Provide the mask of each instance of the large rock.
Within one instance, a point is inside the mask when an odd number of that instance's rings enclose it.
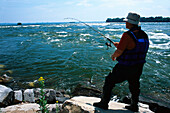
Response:
[[[40,107],[39,104],[33,103],[23,103],[25,104],[21,104],[5,107],[7,108],[0,108],[0,113],[41,113],[39,107]],[[60,108],[61,109],[60,107],[62,106],[58,104],[57,105],[55,104],[50,104],[48,105],[49,113],[56,113],[56,111],[58,108],[58,112]],[[57,109],[56,108],[57,106]]]
[[[114,101],[110,101],[109,106],[109,110],[104,110],[93,106],[94,101],[95,102],[99,102],[100,100],[100,98],[92,97],[79,96],[75,97],[71,98],[73,99],[67,100],[65,101],[62,107],[62,109],[61,113],[134,113],[130,111],[126,109],[125,110],[125,105],[127,104],[119,103]],[[142,104],[139,109],[141,113],[145,113],[144,112],[148,113],[152,113],[154,112],[150,111],[147,105],[144,105]]]
[[[26,89],[24,92],[24,101],[27,102],[34,103],[35,102],[34,93],[33,89]]]
[[[53,89],[45,89],[44,92],[45,92],[45,96],[47,101],[47,103],[51,104],[56,103],[56,91]]]
[[[63,102],[67,100],[70,99],[70,96],[64,93],[66,92],[63,92],[63,93],[60,91],[56,91],[56,101],[58,101],[60,103],[65,103]]]
[[[7,74],[2,74],[4,75],[0,76],[0,84],[5,84],[11,82],[13,78],[8,76]],[[6,73],[10,73],[10,70],[9,69]],[[9,72],[8,72],[8,71],[9,71]]]
[[[14,93],[12,89],[2,85],[0,85],[0,106],[7,106],[13,103],[13,101]]]
[[[95,97],[101,97],[102,93],[101,91],[95,88],[91,87],[84,86],[80,84],[76,86],[71,94],[74,96],[82,96]]]
[[[17,90],[19,91],[14,91],[14,102],[15,104],[19,103],[23,101],[23,97],[22,92],[21,90]]]
[[[56,91],[53,89],[45,89],[43,90],[45,93],[45,97],[47,101],[47,103],[52,104],[56,103]],[[38,100],[39,102],[39,98],[42,97],[40,95],[40,91],[41,89],[40,88],[36,88],[35,90],[34,88],[34,95],[36,103]]]
[[[21,104],[17,105],[9,106],[5,108],[1,108],[1,112],[4,113],[36,113],[39,109],[39,105],[35,103],[30,103],[26,104]]]
[[[160,105],[163,103],[157,103],[152,100],[144,98],[145,97],[139,97],[139,101],[144,104],[149,106],[149,109],[154,112],[157,113],[170,113],[170,104],[169,106],[165,104],[166,105]],[[130,104],[131,100],[129,96],[127,96],[123,98],[120,102],[128,104]]]

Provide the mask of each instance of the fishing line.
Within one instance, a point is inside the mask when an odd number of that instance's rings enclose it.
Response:
[[[100,32],[95,29],[86,23],[75,18],[65,18],[63,19],[68,19],[75,20],[81,23],[82,23],[90,28],[94,31],[96,32],[108,40],[110,43],[106,42],[105,44],[107,45],[107,50],[108,48],[108,47],[112,47],[111,44],[111,43],[114,44],[114,42],[110,39],[108,38]]]

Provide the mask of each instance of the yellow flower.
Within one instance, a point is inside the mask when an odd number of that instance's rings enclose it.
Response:
[[[45,78],[41,77],[37,80],[40,81],[44,81],[44,79]]]
[[[55,102],[58,103],[58,101]]]

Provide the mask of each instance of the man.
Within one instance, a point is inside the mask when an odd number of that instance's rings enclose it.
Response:
[[[137,112],[139,108],[138,109],[138,105],[140,90],[140,85],[139,80],[142,73],[144,63],[146,62],[145,59],[149,46],[149,43],[147,34],[143,31],[141,29],[138,25],[140,20],[140,15],[130,12],[127,17],[127,18],[123,20],[126,21],[126,28],[130,30],[126,32],[122,35],[120,42],[115,42],[114,44],[117,49],[113,54],[111,57],[113,61],[117,60],[118,62],[113,69],[105,79],[105,83],[103,87],[103,92],[102,97],[100,102],[92,104],[95,106],[104,109],[108,109],[108,104],[110,100],[112,88],[116,85],[114,84],[120,83],[126,80],[127,80],[129,84],[129,88],[132,96],[131,98],[131,102],[130,106],[126,106],[124,107],[132,111]]]

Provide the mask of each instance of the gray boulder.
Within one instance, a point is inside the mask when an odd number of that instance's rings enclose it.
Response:
[[[41,98],[40,93],[40,88],[35,88],[37,89],[33,89],[35,100],[36,103],[38,103],[40,96]]]
[[[0,85],[0,107],[5,106],[7,106],[13,103],[13,101],[14,93],[12,89],[7,87],[3,85]]]
[[[45,90],[45,94],[47,101],[47,103],[52,104],[52,103],[56,103],[56,91],[53,89],[45,89],[44,92]]]
[[[19,91],[14,91],[14,102],[15,104],[19,103],[23,101],[23,97],[22,92],[21,90],[17,90]]]
[[[45,97],[47,101],[47,103],[51,104],[56,103],[56,91],[53,89],[45,89],[43,90],[45,93]],[[42,97],[40,95],[40,91],[41,89],[40,88],[36,88],[35,90],[34,88],[34,95],[36,103],[38,100],[39,102],[39,98]]]
[[[24,92],[24,101],[27,102],[34,103],[35,102],[34,93],[33,89],[26,89]]]

